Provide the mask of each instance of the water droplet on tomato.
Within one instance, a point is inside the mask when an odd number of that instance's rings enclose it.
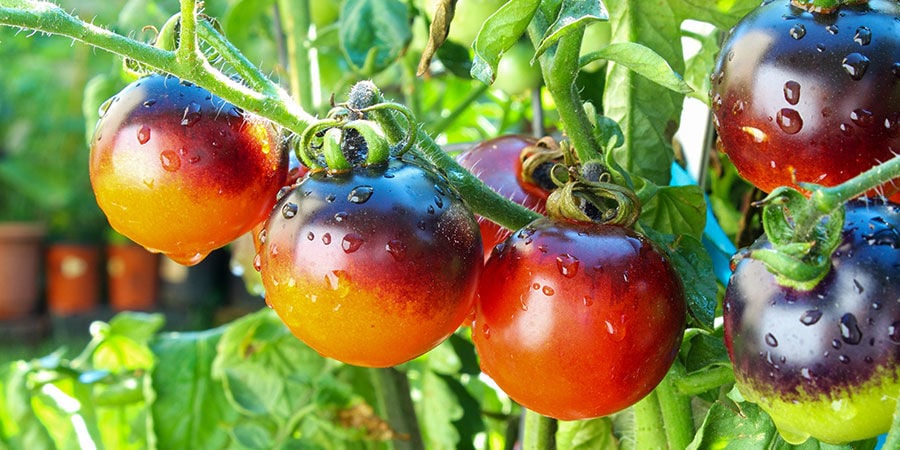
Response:
[[[138,142],[142,145],[147,143],[150,139],[151,135],[151,131],[148,126],[144,125],[138,130],[137,134],[137,138]]]
[[[364,239],[359,234],[355,233],[349,233],[343,237],[341,245],[344,252],[349,254],[354,252],[358,250],[364,242]]]
[[[795,105],[799,102],[800,96],[800,91],[801,87],[799,83],[795,81],[791,80],[786,82],[783,89],[784,93],[785,100],[791,105]]]
[[[851,313],[847,313],[842,316],[840,320],[840,327],[841,337],[843,341],[851,345],[857,345],[862,339],[862,333],[858,325],[857,318]]]
[[[894,321],[888,328],[889,337],[892,342],[900,344],[900,321]]]
[[[150,108],[155,105],[157,101],[154,99],[150,99],[148,100],[147,100],[142,103],[143,107],[148,108]]]
[[[811,326],[819,321],[823,315],[821,311],[817,310],[807,310],[801,315],[800,319],[801,323],[807,326]]]
[[[745,109],[745,102],[742,100],[738,100],[733,104],[732,108],[732,112],[735,116],[736,115],[743,113]]]
[[[349,214],[347,212],[343,211],[338,211],[340,212],[335,213],[333,217],[336,222],[342,222],[347,218]]]
[[[519,297],[520,307],[522,311],[528,311],[527,299],[524,295],[520,295]]]
[[[206,254],[197,252],[192,254],[166,254],[168,257],[177,263],[186,266],[193,266],[197,264],[203,260],[206,256]]]
[[[370,199],[374,192],[374,188],[366,185],[354,187],[349,193],[347,199],[349,202],[357,204],[362,204],[366,202]]]
[[[826,48],[826,47],[824,44],[820,43],[816,45],[816,50],[820,53],[824,52]]]
[[[336,196],[333,194],[328,194],[326,197],[326,202],[331,203],[332,203],[336,200]]]
[[[866,109],[858,108],[851,112],[850,117],[853,122],[857,125],[861,127],[866,127],[870,126],[874,124],[874,116],[872,112]]]
[[[185,108],[181,122],[181,125],[184,126],[191,127],[199,121],[201,117],[201,107],[198,103],[194,102],[190,102],[188,106]]]
[[[853,134],[852,126],[849,124],[845,123],[841,123],[839,126],[840,131],[846,136],[849,136]]]
[[[826,26],[826,30],[829,34],[834,35],[838,34],[839,30],[838,26],[833,24],[831,25]]]
[[[299,208],[297,204],[290,202],[288,202],[283,205],[281,210],[282,216],[286,219],[291,219],[296,216]]]
[[[257,253],[254,258],[253,262],[253,266],[256,271],[259,272],[261,271],[261,254]]]
[[[485,324],[482,329],[482,334],[485,340],[486,339],[490,339],[491,334],[491,330],[489,326],[486,324]]]
[[[556,259],[558,269],[561,274],[567,278],[572,278],[577,274],[580,262],[577,258],[571,255],[567,254],[560,254]]]
[[[789,108],[783,108],[777,113],[776,120],[780,128],[787,134],[796,134],[802,129],[803,123],[801,116],[797,111]]]
[[[864,76],[869,65],[870,61],[867,57],[859,53],[854,52],[845,57],[842,62],[842,66],[851,78],[855,80],[861,80]]]
[[[857,29],[853,39],[855,42],[863,46],[869,45],[871,41],[872,37],[872,33],[869,28],[864,26],[857,27]]]
[[[849,364],[850,362],[850,358],[846,355],[842,354],[838,356],[838,360],[842,363],[845,364]]]
[[[257,240],[259,244],[265,244],[267,240],[267,231],[265,228],[261,229],[257,235]]]
[[[118,99],[115,96],[109,99],[108,99],[101,104],[98,109],[98,115],[101,119],[105,116],[113,102]]]
[[[808,367],[804,367],[800,369],[801,378],[802,377],[807,380],[812,381],[813,379],[813,375],[809,368]]]
[[[324,245],[330,245],[330,244],[332,241],[332,236],[329,234],[331,233],[326,233],[322,235],[322,241]]]
[[[315,239],[315,234],[312,232],[308,232],[306,236],[307,240],[312,241]]]
[[[584,296],[582,300],[584,305],[584,306],[589,307],[593,305],[594,301],[592,297],[588,296]]]
[[[778,346],[778,342],[774,335],[770,333],[767,333],[764,338],[767,345],[771,347],[776,347]]]
[[[864,291],[864,287],[860,284],[858,280],[854,279],[853,282],[854,286],[854,290],[859,294],[862,294]]]
[[[548,296],[552,296],[555,294],[555,290],[550,286],[549,285],[545,285],[541,290],[544,295]]]
[[[833,339],[831,343],[832,347],[835,349],[839,349],[842,347],[842,343],[841,341],[837,339]]]
[[[283,186],[283,187],[279,189],[278,193],[276,195],[276,201],[279,201],[292,190],[289,186]]]
[[[435,205],[439,208],[439,209],[443,207],[443,201],[439,196],[435,196],[433,200]]]
[[[407,251],[407,246],[404,242],[396,239],[388,241],[384,249],[389,252],[394,259],[399,262],[405,259]]]
[[[892,66],[891,70],[895,77],[900,78],[900,62],[895,62]]]
[[[160,159],[163,169],[170,172],[174,172],[180,169],[181,163],[181,159],[175,152],[170,150],[167,150],[160,153]]]
[[[802,24],[796,24],[789,29],[789,34],[793,39],[798,40],[802,39],[806,34],[806,27]]]
[[[888,133],[890,137],[895,137],[900,136],[900,112],[896,112],[887,116],[884,121],[884,126]]]

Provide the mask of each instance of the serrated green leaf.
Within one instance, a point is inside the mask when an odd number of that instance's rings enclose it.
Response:
[[[698,327],[712,331],[717,303],[717,290],[716,281],[710,257],[700,241],[688,235],[675,236],[670,234],[664,234],[650,228],[643,227],[644,233],[665,251],[680,277],[684,288],[688,309],[693,320]]]
[[[647,181],[637,193],[642,205],[641,215],[640,219],[641,223],[663,233],[678,235],[686,234],[698,240],[702,237],[706,221],[706,206],[702,189],[697,185],[675,186],[655,186]]]
[[[132,312],[121,312],[109,320],[109,334],[127,337],[137,342],[144,343],[148,342],[161,330],[165,323],[165,315],[158,313],[152,313]]]
[[[581,66],[596,60],[608,60],[619,64],[670,90],[682,94],[690,93],[692,89],[679,74],[675,72],[666,60],[653,50],[641,44],[633,42],[612,43],[600,50],[586,55],[581,58]]]
[[[608,20],[609,16],[604,5],[598,0],[585,1],[583,0],[563,0],[559,15],[556,20],[549,28],[543,37],[536,51],[536,57],[540,55],[567,33],[574,32],[580,27],[586,26],[594,22],[599,21]]]
[[[496,76],[498,64],[504,52],[511,47],[522,36],[540,4],[540,0],[510,0],[489,17],[482,27],[473,45],[475,57],[471,71],[471,76],[487,84],[492,84]]]
[[[463,417],[464,411],[458,402],[455,394],[449,387],[445,378],[431,371],[422,371],[421,390],[421,399],[416,405],[416,411],[421,424],[424,443],[426,448],[456,448],[460,440],[460,435],[453,423]]]
[[[597,449],[612,450],[617,449],[619,445],[613,431],[613,425],[611,420],[606,417],[588,420],[574,421],[559,421],[556,436],[555,434],[557,447],[572,450],[590,450]]]
[[[358,0],[344,2],[340,16],[339,37],[341,46],[353,69],[365,76],[371,76],[387,67],[401,56],[412,39],[412,33],[406,3],[398,0]]]

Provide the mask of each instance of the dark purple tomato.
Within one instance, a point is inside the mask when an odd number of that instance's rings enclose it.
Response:
[[[90,176],[96,200],[114,229],[122,234],[153,251],[165,254],[177,262],[188,265],[199,263],[210,251],[228,244],[268,217],[278,191],[285,184],[288,168],[288,157],[273,126],[266,121],[246,113],[198,86],[174,77],[154,74],[137,80],[105,103],[91,143]]]
[[[738,264],[725,294],[724,305],[725,340],[733,362],[737,383],[743,396],[758,404],[771,415],[783,437],[790,443],[801,443],[811,436],[827,443],[844,443],[873,437],[889,430],[900,389],[900,224],[900,207],[894,205],[859,201],[848,203],[842,242],[831,258],[832,270],[812,291],[799,291],[780,286],[761,262],[747,258]],[[764,247],[770,244],[762,237],[754,246]]]
[[[275,205],[260,241],[259,265],[268,303],[297,337],[325,356],[358,366],[382,367],[400,364],[427,352],[454,332],[470,314],[483,261],[481,238],[475,218],[445,179],[414,163],[395,159],[384,165],[356,168],[344,173],[311,172]]]
[[[496,248],[488,260],[480,283],[472,334],[482,369],[515,401],[540,414],[564,420],[584,419],[612,414],[634,404],[654,389],[668,371],[679,349],[686,320],[686,305],[682,283],[667,258],[646,238],[626,228],[608,225],[580,224],[539,219],[515,233]]]
[[[795,186],[795,180],[831,186],[843,182],[900,152],[900,3],[888,0],[871,0],[862,4],[842,6],[832,14],[811,13],[791,5],[790,0],[766,1],[736,25],[725,40],[712,75],[710,96],[721,146],[734,163],[740,174],[757,187],[768,192],[779,186]],[[900,179],[882,186],[893,201],[900,201]]]
[[[539,186],[522,180],[522,151],[537,144],[536,139],[520,135],[506,135],[485,141],[459,154],[456,158],[459,164],[467,169],[492,189],[510,200],[542,214],[545,210],[545,202],[550,193]],[[478,216],[478,221],[482,235],[485,258],[489,256],[494,246],[503,241],[510,235],[511,231],[488,219]]]

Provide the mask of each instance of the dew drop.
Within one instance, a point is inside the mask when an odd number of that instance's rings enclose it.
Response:
[[[185,109],[181,121],[181,125],[184,126],[191,127],[199,121],[201,117],[201,108],[199,104],[195,102],[190,102],[188,106]]]
[[[328,194],[326,197],[326,202],[331,203],[332,203],[336,200],[336,196],[333,194]]]
[[[286,219],[290,219],[296,216],[298,209],[298,205],[292,202],[288,202],[283,205],[281,210],[282,216]]]
[[[840,131],[845,135],[848,136],[852,135],[853,131],[851,125],[846,123],[841,123],[839,126]]]
[[[547,285],[544,285],[542,289],[542,293],[547,296],[552,296],[555,294],[555,290],[551,287]]]
[[[791,80],[785,83],[784,88],[784,95],[785,99],[788,103],[792,105],[796,105],[799,101],[800,97],[800,91],[801,87],[799,83],[795,81]]]
[[[776,120],[780,128],[787,134],[796,134],[802,129],[803,123],[802,119],[799,113],[795,110],[787,108],[783,108],[777,113]]]
[[[884,126],[888,133],[891,137],[895,137],[900,136],[900,112],[896,112],[887,116],[884,121]]]
[[[802,39],[806,34],[806,29],[804,25],[800,24],[796,24],[791,27],[789,33],[792,38],[796,40]]]
[[[872,37],[872,33],[869,28],[864,26],[858,27],[854,36],[853,40],[860,45],[865,46],[870,44]]]
[[[900,344],[900,321],[896,321],[891,324],[888,328],[889,337],[891,341],[897,344]]]
[[[828,25],[826,28],[826,30],[829,34],[834,35],[838,34],[839,30],[840,29],[836,26],[838,25],[831,24],[833,25]]]
[[[147,143],[151,136],[151,131],[148,126],[144,125],[138,130],[137,137],[139,143],[143,145]]]
[[[816,50],[820,53],[824,52],[826,48],[826,47],[824,44],[820,43],[816,45]]]
[[[276,201],[279,201],[292,190],[289,186],[285,186],[280,189],[276,195]]]
[[[142,103],[143,107],[148,108],[150,108],[155,105],[157,101],[153,99],[148,99],[150,100],[147,100]]]
[[[767,333],[764,338],[767,345],[771,347],[776,347],[778,346],[778,342],[774,335],[770,333]]]
[[[258,272],[262,271],[261,270],[261,254],[257,253],[254,258],[253,265],[254,269]]]
[[[170,150],[167,150],[160,153],[160,159],[163,169],[170,172],[174,172],[180,169],[181,164],[181,160],[175,152]]]
[[[426,210],[427,214],[431,215],[435,214],[435,210],[433,205],[428,205],[428,206]]]
[[[362,204],[368,201],[371,197],[374,191],[373,187],[365,185],[354,187],[349,193],[347,199],[349,202],[357,204]]]
[[[324,235],[323,233],[322,240],[323,244],[328,245],[332,242],[332,238],[330,234],[331,233],[325,233]]]
[[[490,327],[486,324],[485,324],[482,329],[482,334],[485,340],[490,339],[491,331]]]
[[[560,254],[556,259],[558,269],[561,274],[567,278],[571,278],[576,275],[580,264],[580,261],[575,257],[571,255],[567,254]]]
[[[801,376],[805,379],[811,381],[813,378],[812,374],[809,368],[807,367],[803,367],[800,371]]]
[[[265,228],[261,229],[257,235],[257,241],[261,244],[265,244],[267,239],[267,231]]]
[[[348,217],[348,213],[344,211],[340,211],[340,212],[335,213],[333,217],[336,222],[342,222]]]
[[[842,66],[851,78],[855,80],[861,80],[865,74],[870,62],[870,60],[865,56],[859,53],[854,52],[845,57],[842,62]]]
[[[443,207],[443,201],[439,196],[435,196],[433,200],[434,200],[434,203],[439,209]]]
[[[838,356],[838,360],[842,363],[845,364],[849,364],[850,362],[850,358],[846,355],[842,354]]]
[[[854,290],[859,294],[862,294],[864,291],[864,287],[860,284],[858,280],[854,279],[853,282],[854,286]]]
[[[831,345],[834,349],[840,349],[842,346],[842,341],[837,339],[833,339]]]
[[[866,109],[859,108],[852,111],[850,115],[851,120],[858,126],[863,127],[868,127],[874,124],[874,116],[872,112]]]
[[[349,233],[343,237],[341,244],[342,249],[346,253],[352,253],[356,251],[360,248],[364,241],[364,239],[359,234],[355,233]]]
[[[743,113],[745,109],[745,102],[742,100],[738,100],[733,104],[732,109],[732,114],[737,115]]]
[[[395,239],[396,240],[390,240],[385,246],[385,250],[389,252],[394,259],[399,262],[405,259],[407,251],[407,245],[403,241]]]
[[[895,77],[900,78],[900,62],[895,62],[892,66],[892,72]]]
[[[313,232],[308,232],[306,236],[307,240],[312,241],[315,239],[315,236]]]
[[[541,286],[539,283],[533,283],[532,285],[532,289],[535,290],[539,290]]]
[[[588,296],[584,296],[582,300],[584,305],[584,306],[589,307],[593,305],[594,301],[592,297]]]
[[[117,97],[113,97],[109,99],[108,99],[101,104],[98,109],[98,115],[101,119],[105,116],[113,102],[117,99]]]
[[[524,295],[520,295],[519,300],[522,311],[528,311],[528,307],[526,298]]]
[[[857,319],[852,313],[847,313],[842,316],[840,320],[841,339],[848,344],[853,345],[857,345],[862,339],[862,333],[858,325]]]
[[[806,310],[800,318],[801,323],[807,326],[810,326],[816,323],[820,320],[822,316],[822,312],[818,310]]]

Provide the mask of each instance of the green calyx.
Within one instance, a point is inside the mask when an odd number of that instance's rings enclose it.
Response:
[[[869,0],[791,0],[792,5],[806,10],[813,13],[827,14],[831,14],[844,5],[862,4],[867,2]]]
[[[750,257],[763,262],[780,285],[802,291],[812,290],[831,270],[831,256],[841,243],[845,216],[844,203],[900,176],[900,156],[896,156],[890,160],[876,166],[837,186],[827,187],[801,182],[801,187],[811,192],[809,198],[794,188],[782,187],[775,190],[757,204],[763,207],[763,228],[772,248],[759,248],[739,253],[735,258]]]
[[[326,170],[330,172],[346,172],[357,166],[373,166],[387,163],[390,157],[400,157],[414,145],[416,133],[416,123],[409,109],[399,104],[386,102],[369,105],[359,105],[351,103],[336,105],[329,113],[327,118],[312,124],[300,135],[296,151],[301,161],[313,171]],[[403,132],[392,134],[400,137],[394,140],[387,129],[395,124],[385,120],[385,114],[398,113],[407,120],[407,129]]]

